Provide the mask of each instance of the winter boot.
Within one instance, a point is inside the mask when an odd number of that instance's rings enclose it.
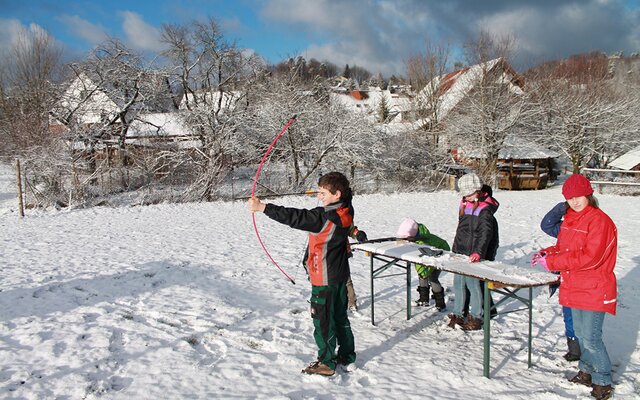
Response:
[[[578,340],[577,338],[571,338],[567,337],[568,352],[564,355],[565,360],[570,361],[579,361],[581,356],[581,352]]]
[[[461,326],[462,330],[469,331],[475,330],[479,330],[482,328],[483,320],[480,318],[476,318],[471,315],[469,315],[466,322]]]
[[[430,290],[429,286],[418,286],[417,290],[419,294],[419,298],[416,302],[417,307],[418,306],[428,306],[429,304],[429,290]]]
[[[318,360],[313,362],[308,366],[302,370],[303,373],[310,374],[316,374],[326,376],[331,376],[335,374],[335,370],[332,369],[328,366]]]
[[[455,325],[462,325],[464,322],[464,318],[460,316],[458,316],[452,313],[453,314],[449,314],[448,316],[450,320],[448,324],[448,327],[454,329],[455,329]]]
[[[586,386],[590,387],[592,384],[592,379],[591,375],[582,371],[579,371],[577,375],[570,379],[568,380],[572,383],[580,384]]]
[[[595,398],[597,400],[604,400],[608,399],[612,396],[613,392],[613,387],[610,385],[600,385],[594,384],[592,385],[593,389],[591,392],[591,396]]]
[[[438,292],[433,292],[433,299],[434,297],[436,307],[438,311],[443,311],[446,309],[446,305],[444,297],[444,288],[442,291]]]

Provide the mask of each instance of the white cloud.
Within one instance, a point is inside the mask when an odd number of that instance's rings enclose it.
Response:
[[[0,57],[8,57],[11,50],[12,46],[18,43],[19,38],[23,35],[31,36],[32,35],[37,35],[41,37],[48,36],[51,41],[51,44],[55,46],[62,47],[60,43],[53,38],[47,31],[38,24],[32,23],[28,26],[23,25],[18,19],[4,19],[0,18]]]
[[[19,35],[21,31],[27,29],[27,28],[23,26],[19,20],[15,19],[4,19],[0,18],[0,54],[7,54],[12,45],[16,42]]]
[[[336,64],[340,73],[347,63],[352,67],[355,65],[365,68],[374,74],[381,72],[387,77],[393,74],[402,74],[405,68],[403,59],[399,58],[389,57],[383,60],[365,54],[342,44],[332,44],[318,45],[312,44],[306,49],[302,55],[309,59],[314,58],[321,60],[328,60]]]
[[[90,44],[95,45],[104,41],[109,36],[103,26],[99,24],[94,24],[76,15],[63,15],[57,18],[58,20],[67,25],[67,28],[75,35],[85,40]]]
[[[241,32],[245,30],[245,28],[241,21],[238,17],[232,17],[234,18],[222,19],[220,23],[220,24],[223,31],[234,32]]]
[[[121,12],[123,19],[123,29],[127,39],[127,43],[137,50],[148,51],[160,51],[164,49],[164,47],[160,40],[161,38],[160,30],[147,23],[143,19],[139,14],[128,11]]]
[[[390,1],[348,2],[333,0],[321,0],[310,2],[302,2],[295,0],[271,0],[266,3],[261,15],[268,20],[276,22],[311,38],[311,44],[300,53],[309,58],[313,57],[322,60],[328,60],[338,65],[353,64],[361,66],[373,73],[381,72],[387,76],[404,72],[404,62],[410,53],[418,51],[417,47],[423,42],[429,29],[427,22],[430,18],[429,13],[423,10],[412,12]]]
[[[262,15],[268,19],[303,25],[309,29],[319,31],[332,30],[340,25],[349,27],[350,23],[351,10],[348,8],[352,6],[349,2],[336,4],[328,0],[318,0],[310,2],[306,1],[288,0],[269,0],[262,10]]]
[[[486,29],[498,36],[513,36],[517,41],[514,63],[524,68],[526,64],[596,50],[611,52],[621,50],[638,51],[640,42],[637,7],[628,8],[625,0],[538,0],[534,2],[516,2],[512,0],[499,0],[488,2],[473,0],[453,0],[437,2],[428,2],[421,0],[371,0],[367,1],[321,0],[308,1],[290,0],[265,0],[260,14],[265,20],[308,38],[311,44],[301,51],[302,55],[328,60],[337,64],[356,63],[374,72],[405,73],[404,63],[407,58],[423,50],[426,38],[434,44],[451,43],[453,54],[461,55],[460,49],[465,43],[475,39],[479,28]]]

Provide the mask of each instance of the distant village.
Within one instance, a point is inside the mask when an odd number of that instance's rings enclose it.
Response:
[[[140,68],[116,42],[84,63],[73,65],[71,78],[56,86],[58,93],[47,114],[47,131],[51,138],[48,157],[26,152],[27,186],[35,203],[77,204],[121,192],[172,187],[170,202],[246,196],[252,172],[273,138],[291,115],[298,117],[274,153],[261,191],[267,195],[294,191],[312,185],[317,175],[332,168],[346,171],[360,192],[385,190],[454,189],[457,177],[474,169],[491,185],[504,190],[543,190],[560,175],[592,168],[595,179],[634,185],[639,175],[602,172],[640,170],[639,116],[640,57],[594,53],[542,65],[524,73],[517,72],[503,56],[451,70],[449,64],[432,68],[419,79],[384,78],[379,74],[364,80],[348,76],[323,76],[300,56],[269,70],[252,64],[250,59],[237,59],[231,68],[223,59],[202,66],[211,70],[197,75],[186,69],[160,70]],[[324,64],[311,60],[320,72]]]

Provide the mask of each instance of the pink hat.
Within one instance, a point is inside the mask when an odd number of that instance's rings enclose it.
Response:
[[[562,189],[562,193],[567,200],[575,197],[586,196],[593,194],[593,189],[589,180],[585,176],[578,174],[574,174],[567,179],[563,185]]]
[[[415,237],[418,232],[418,223],[414,220],[409,218],[405,218],[400,225],[397,231],[396,236],[400,238],[406,238]]]

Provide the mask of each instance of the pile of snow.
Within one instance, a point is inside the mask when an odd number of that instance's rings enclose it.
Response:
[[[258,226],[270,252],[285,270],[296,277],[297,285],[290,284],[267,259],[255,237],[245,202],[143,206],[44,212],[29,210],[23,220],[17,216],[12,169],[2,166],[0,180],[0,398],[40,399],[45,398],[88,399],[102,397],[113,399],[146,398],[209,398],[328,399],[332,398],[551,399],[589,398],[589,389],[565,381],[577,368],[562,358],[566,348],[562,318],[557,296],[549,298],[547,287],[534,290],[533,367],[527,370],[527,313],[500,314],[492,323],[491,380],[482,377],[483,340],[482,331],[467,333],[446,328],[447,317],[433,308],[414,308],[414,317],[406,321],[404,277],[400,276],[376,280],[376,327],[370,324],[369,261],[358,251],[350,263],[361,310],[351,317],[358,352],[357,369],[351,373],[341,372],[330,378],[302,375],[299,370],[316,357],[308,308],[310,286],[299,266],[306,236],[257,214]],[[619,258],[616,270],[619,287],[618,316],[605,318],[605,342],[612,360],[616,398],[635,398],[640,391],[640,360],[638,304],[640,291],[639,242],[640,198],[599,196],[602,206],[619,228]],[[450,242],[455,231],[458,196],[453,192],[355,196],[356,222],[372,238],[393,235],[403,217],[411,216]],[[495,192],[501,206],[497,214],[500,225],[499,261],[527,267],[531,253],[554,242],[537,228],[542,215],[561,199],[559,188],[532,192]],[[308,208],[316,206],[315,198],[289,197],[277,203]],[[448,309],[453,308],[452,275],[445,272],[440,279],[447,289]],[[518,308],[517,303],[507,302],[506,309]]]

